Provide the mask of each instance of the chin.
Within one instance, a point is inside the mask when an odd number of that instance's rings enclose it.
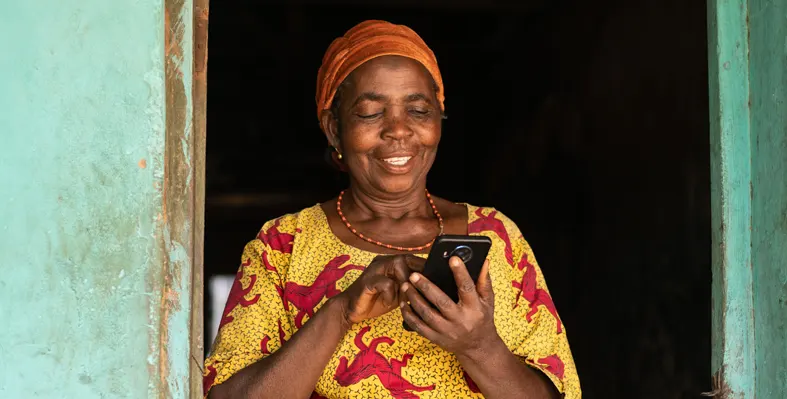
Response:
[[[376,185],[380,191],[390,194],[394,194],[405,193],[412,190],[416,185],[417,181],[410,177],[400,176],[402,177],[388,178],[378,181]]]

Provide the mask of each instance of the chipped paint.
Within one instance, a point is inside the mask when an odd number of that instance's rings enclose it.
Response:
[[[193,192],[195,197],[193,215],[193,246],[191,314],[191,339],[190,396],[195,399],[202,398],[203,387],[202,382],[204,353],[203,334],[204,327],[203,312],[203,289],[204,285],[203,270],[204,218],[206,134],[207,74],[209,0],[193,0],[193,33],[194,65],[192,85],[193,111],[193,165],[192,172],[194,176],[193,183]]]
[[[165,0],[164,15],[164,46],[166,109],[166,126],[164,162],[164,177],[162,187],[162,216],[157,229],[160,237],[163,281],[160,288],[157,340],[155,347],[159,352],[157,367],[158,398],[200,397],[202,393],[193,391],[192,379],[196,377],[192,371],[193,341],[201,342],[201,331],[192,331],[192,311],[201,312],[201,306],[193,310],[193,298],[197,290],[201,299],[201,286],[193,286],[193,273],[201,273],[201,260],[196,264],[195,255],[201,256],[202,224],[200,215],[197,228],[193,228],[197,208],[202,213],[201,203],[204,197],[202,185],[196,187],[194,176],[204,179],[204,166],[195,164],[193,159],[204,160],[204,154],[194,158],[195,151],[203,151],[204,129],[194,133],[192,88],[194,58],[193,26],[194,22],[193,3],[189,0]]]

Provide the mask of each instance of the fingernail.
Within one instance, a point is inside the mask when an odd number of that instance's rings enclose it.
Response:
[[[400,308],[404,308],[405,306],[405,302],[403,301],[401,302],[400,303]]]
[[[407,291],[409,287],[406,283],[402,285],[401,289],[403,293]]]
[[[411,282],[415,283],[419,281],[421,277],[418,273],[412,273],[409,278]]]

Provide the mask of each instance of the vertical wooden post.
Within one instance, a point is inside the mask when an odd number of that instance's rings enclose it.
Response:
[[[159,398],[202,398],[201,373],[203,353],[203,250],[205,151],[206,133],[205,128],[208,0],[164,0],[164,22],[165,132],[164,181],[162,195],[164,214],[161,229],[163,269],[162,279],[161,312],[159,323],[160,353],[158,376],[161,386]]]
[[[712,233],[713,296],[712,367],[715,394],[723,398],[754,398],[754,332],[751,259],[751,203],[750,128],[748,51],[747,0],[713,0],[708,3],[709,10],[708,23],[710,94]]]
[[[194,13],[193,38],[194,60],[193,83],[193,104],[194,110],[193,121],[195,141],[193,151],[195,163],[194,172],[194,190],[195,204],[193,213],[194,233],[194,240],[192,274],[192,285],[191,344],[191,393],[190,397],[194,399],[203,397],[202,375],[204,352],[204,276],[203,270],[204,248],[205,176],[206,133],[207,79],[209,0],[193,0]]]
[[[755,398],[787,398],[787,2],[780,0],[748,0],[750,114],[751,118],[751,167],[752,179],[751,202],[751,251],[753,270],[753,288],[756,383]]]
[[[787,270],[787,130],[787,63],[785,41],[787,34],[787,4],[765,0],[711,0],[708,4],[708,20],[711,129],[713,301],[712,364],[715,397],[720,398],[757,398],[781,397],[787,387]]]

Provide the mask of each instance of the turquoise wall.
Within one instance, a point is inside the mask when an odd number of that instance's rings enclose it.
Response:
[[[168,135],[165,60],[165,6],[161,0],[0,1],[0,266],[0,321],[0,398],[107,398],[188,397],[188,388],[191,255],[180,239],[189,240],[189,221],[176,221],[179,237],[172,237],[164,191],[168,186],[165,155]],[[191,49],[187,45],[176,61],[184,64],[186,93],[190,88]],[[176,18],[190,45],[190,9],[185,8]],[[186,152],[191,144],[175,140],[178,152]]]

